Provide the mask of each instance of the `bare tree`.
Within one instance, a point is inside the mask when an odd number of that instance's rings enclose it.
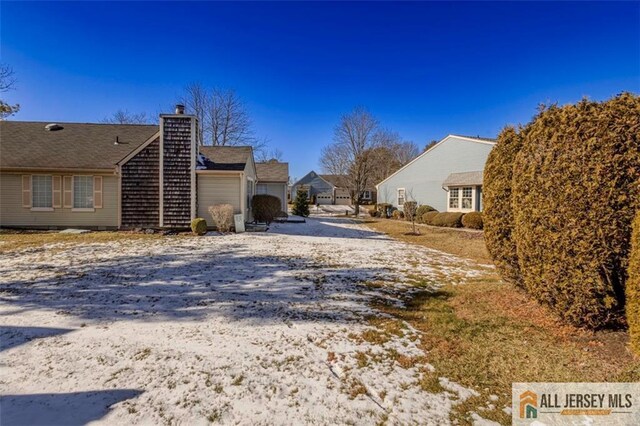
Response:
[[[436,140],[432,140],[426,144],[424,149],[423,152],[424,152],[430,149],[438,143],[438,141]]]
[[[4,64],[0,64],[0,93],[4,93],[14,88],[16,81],[13,68],[8,65]],[[11,116],[18,112],[20,108],[20,104],[11,105],[4,101],[5,100],[0,100],[0,120],[3,120],[10,116]]]
[[[200,124],[199,129],[199,143],[203,145],[226,146],[248,145],[253,147],[256,152],[263,151],[267,144],[266,140],[255,137],[252,127],[252,121],[245,103],[234,90],[215,88],[207,88],[200,83],[196,82],[186,85],[182,100],[188,112],[196,116]]]
[[[283,152],[277,148],[273,148],[269,150],[265,149],[261,150],[256,153],[256,161],[261,162],[266,162],[274,160],[278,162],[283,162]]]
[[[419,148],[412,142],[402,142],[399,136],[396,133],[393,138],[386,138],[378,143],[371,151],[373,158],[373,165],[371,169],[371,180],[372,184],[376,184],[382,181],[415,158],[419,153]]]
[[[359,215],[359,206],[362,201],[363,193],[370,183],[370,173],[373,166],[373,157],[371,152],[378,142],[379,123],[368,110],[362,107],[356,107],[353,111],[343,116],[334,131],[333,143],[324,148],[321,155],[321,163],[325,171],[329,173],[344,176],[343,186],[349,190],[354,205],[355,215]]]
[[[130,112],[126,110],[119,109],[109,117],[105,117],[101,122],[107,124],[149,124],[150,120],[145,112],[135,113]]]

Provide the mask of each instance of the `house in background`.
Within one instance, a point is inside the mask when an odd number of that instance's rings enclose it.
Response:
[[[282,211],[287,212],[289,173],[288,163],[280,162],[276,160],[269,160],[271,161],[255,163],[258,177],[258,184],[256,188],[256,194],[266,194],[276,196],[281,200],[282,206]]]
[[[440,211],[468,212],[482,210],[482,179],[484,167],[489,154],[495,143],[494,139],[453,135],[449,135],[377,185],[378,203],[388,203],[398,208],[402,208],[405,201],[416,201],[420,205],[429,205]]]
[[[104,229],[149,227],[156,228],[187,228],[194,217],[200,216],[210,220],[208,206],[227,202],[234,206],[235,212],[243,214],[246,221],[251,220],[250,200],[256,190],[257,174],[251,147],[201,147],[196,142],[197,118],[184,114],[184,107],[178,104],[175,114],[160,114],[160,125],[131,125],[72,123],[49,124],[41,122],[1,121],[0,129],[0,227],[64,228],[73,227]]]
[[[321,175],[311,171],[291,186],[291,200],[295,199],[298,190],[305,191],[313,204],[326,205],[352,205],[351,195],[344,182],[346,178],[345,176],[325,174]],[[375,192],[371,189],[366,189],[363,194],[363,203],[370,203],[375,201]]]

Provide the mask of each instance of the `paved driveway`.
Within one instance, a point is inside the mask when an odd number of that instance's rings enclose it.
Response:
[[[358,361],[358,353],[384,354],[390,351],[409,357],[425,355],[416,345],[420,337],[409,325],[389,341],[373,343],[356,337],[372,328],[364,318],[382,315],[368,306],[372,297],[382,297],[395,304],[394,289],[409,285],[407,274],[418,274],[435,284],[478,274],[477,266],[455,257],[398,242],[340,218],[316,218],[304,224],[277,224],[269,232],[197,237],[173,236],[158,239],[74,245],[53,245],[0,257],[0,345],[2,393],[1,423],[79,424],[94,421],[107,423],[260,424],[340,423],[371,424],[387,418],[391,423],[447,423],[451,405],[469,396],[471,392],[441,377],[440,382],[449,391],[431,394],[417,386],[422,369],[403,367],[387,356],[363,366]]]

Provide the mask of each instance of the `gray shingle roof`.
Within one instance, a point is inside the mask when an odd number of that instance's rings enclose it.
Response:
[[[44,129],[48,122],[0,121],[0,168],[75,169],[113,169],[117,163],[159,131],[158,125],[131,125],[57,122],[63,129],[54,131],[48,131]],[[116,136],[120,143],[115,145]]]
[[[443,186],[450,186],[473,185],[482,185],[483,179],[483,171],[473,171],[469,172],[452,173],[443,181]]]
[[[256,168],[257,172],[258,180],[262,182],[288,182],[289,176],[289,172],[288,163],[278,162],[265,162],[263,163],[256,163]]]
[[[320,176],[320,177],[331,184],[336,187],[341,187],[345,186],[344,181],[347,177],[343,175],[335,175],[323,174],[318,176]]]
[[[199,149],[200,153],[210,160],[210,161],[205,164],[207,170],[244,170],[249,158],[253,155],[251,146],[200,146]]]

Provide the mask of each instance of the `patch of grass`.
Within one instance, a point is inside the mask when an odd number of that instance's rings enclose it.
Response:
[[[50,244],[100,243],[111,242],[137,240],[151,240],[163,237],[158,234],[147,234],[128,232],[121,232],[99,231],[80,234],[62,234],[58,231],[26,231],[0,230],[0,253],[7,253],[26,249],[35,248]]]
[[[344,385],[343,389],[350,399],[354,399],[361,395],[367,395],[367,390],[365,386],[359,379],[353,378],[349,378]]]
[[[377,231],[385,233],[397,239],[402,241],[427,247],[456,255],[462,257],[475,260],[482,263],[493,263],[486,248],[482,232],[459,229],[424,226],[419,227],[420,235],[406,235],[411,225],[409,222],[386,219],[367,219],[361,223]]]
[[[231,383],[233,386],[237,386],[241,385],[245,377],[243,374],[237,375]]]
[[[627,337],[625,332],[602,331],[590,332],[560,323],[550,311],[534,302],[523,291],[498,281],[496,277],[488,275],[461,286],[448,285],[436,291],[424,290],[407,293],[404,307],[385,304],[374,305],[380,310],[410,324],[421,332],[420,346],[428,356],[426,360],[436,368],[436,373],[424,373],[420,380],[421,387],[430,393],[442,390],[437,378],[443,376],[480,392],[480,396],[472,398],[457,406],[452,415],[461,424],[471,423],[470,413],[475,411],[485,418],[508,424],[511,418],[501,409],[511,403],[511,382],[534,382],[538,381],[561,382],[640,381],[640,362],[632,356],[626,347]],[[493,409],[486,408],[486,403],[492,394],[499,396]]]

